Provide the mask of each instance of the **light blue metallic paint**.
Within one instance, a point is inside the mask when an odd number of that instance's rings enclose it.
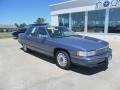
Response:
[[[90,37],[82,36],[79,35],[66,37],[56,38],[51,38],[47,32],[48,36],[49,37],[41,38],[35,38],[28,36],[24,33],[25,34],[20,34],[19,37],[19,41],[21,44],[25,44],[31,49],[47,55],[54,57],[54,51],[56,48],[60,48],[68,51],[70,55],[71,59],[71,62],[76,64],[85,66],[89,67],[93,67],[98,65],[96,64],[99,63],[103,61],[108,61],[108,59],[111,55],[112,57],[112,51],[109,47],[107,52],[100,55],[93,56],[89,57],[80,57],[76,56],[76,53],[78,50],[83,51],[91,51],[95,50],[109,46],[109,43],[105,41],[98,39]]]

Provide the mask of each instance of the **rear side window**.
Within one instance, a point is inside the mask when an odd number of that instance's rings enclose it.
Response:
[[[33,27],[29,28],[28,28],[25,34],[28,35],[30,34],[33,28]]]
[[[36,27],[32,27],[30,28],[26,31],[26,35],[33,37],[37,37],[37,28]]]
[[[38,28],[34,27],[29,34],[29,36],[36,37],[37,37],[37,32],[38,34],[37,30],[37,29]]]

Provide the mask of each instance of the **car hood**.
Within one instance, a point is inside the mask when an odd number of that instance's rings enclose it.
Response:
[[[73,36],[60,38],[56,38],[56,42],[58,42],[68,46],[74,47],[81,50],[90,51],[98,49],[105,47],[109,45],[108,42],[98,39],[90,37],[77,35],[78,36]]]

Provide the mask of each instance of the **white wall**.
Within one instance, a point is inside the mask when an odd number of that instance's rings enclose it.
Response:
[[[51,11],[51,15],[56,15],[61,14],[70,13],[81,12],[95,10],[96,8],[96,6],[94,5],[90,6],[88,6],[80,7],[72,8],[64,9],[53,11]]]
[[[97,0],[70,0],[65,2],[64,2],[51,5],[50,6],[51,11],[56,11],[64,9],[72,8],[81,7],[88,6],[95,5],[95,4]]]
[[[59,15],[52,15],[51,18],[51,25],[54,26],[59,26],[58,23],[59,25],[58,16]]]

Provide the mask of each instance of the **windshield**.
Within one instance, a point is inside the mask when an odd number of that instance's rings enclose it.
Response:
[[[48,29],[47,29],[50,36],[53,37],[66,37],[71,36],[76,34],[71,30],[67,29],[69,28],[63,27],[48,27]]]

